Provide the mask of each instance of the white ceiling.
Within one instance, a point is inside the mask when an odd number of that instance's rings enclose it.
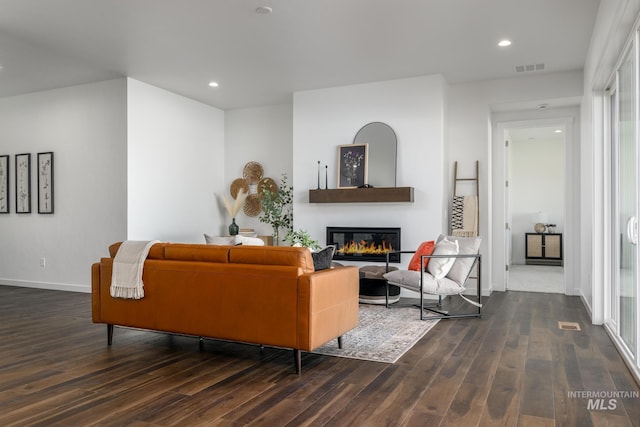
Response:
[[[582,69],[600,0],[178,0],[0,0],[0,97],[126,76],[154,85],[222,109],[229,109],[289,102],[296,91],[440,73],[451,83],[523,76],[515,71],[515,66],[545,63],[545,73]],[[507,37],[514,43],[507,49],[497,48],[497,41]],[[272,7],[273,14],[256,14],[256,8],[263,5]],[[212,79],[220,83],[218,88],[207,87]]]
[[[547,126],[532,128],[511,128],[508,130],[509,134],[509,140],[515,143],[519,142],[523,143],[552,142],[560,143],[564,142],[565,136],[565,131],[564,127],[561,123],[556,126]]]

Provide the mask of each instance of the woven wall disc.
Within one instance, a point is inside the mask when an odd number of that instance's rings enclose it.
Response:
[[[268,190],[273,193],[277,191],[278,187],[275,181],[271,178],[267,177],[260,180],[257,190],[258,194],[262,194],[263,190]]]
[[[239,190],[243,189],[245,193],[249,194],[249,185],[244,178],[237,178],[231,183],[230,188],[230,193],[234,200],[235,198],[236,200]]]
[[[251,161],[246,164],[243,169],[243,176],[246,181],[250,184],[257,184],[263,176],[264,171],[262,166],[260,163]]]
[[[243,211],[246,215],[250,217],[254,217],[258,215],[262,208],[260,200],[259,194],[250,194],[247,198],[245,202],[243,207]]]

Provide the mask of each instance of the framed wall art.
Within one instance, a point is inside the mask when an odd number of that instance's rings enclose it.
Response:
[[[31,213],[31,154],[27,153],[25,154],[19,154],[15,155],[15,205],[16,213]]]
[[[37,154],[38,173],[37,177],[38,191],[38,213],[43,214],[54,214],[54,174],[53,176],[54,161],[53,152],[44,152]]]
[[[9,155],[2,155],[0,158],[0,214],[10,212],[9,207],[9,171],[10,167],[9,160]]]
[[[337,188],[355,188],[363,186],[367,184],[367,166],[368,144],[351,144],[338,146],[338,171]]]

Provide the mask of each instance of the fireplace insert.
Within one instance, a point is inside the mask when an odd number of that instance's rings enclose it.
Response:
[[[390,251],[397,251],[401,250],[401,228],[367,227],[327,227],[327,231],[326,240],[328,245],[336,245],[336,249],[333,260],[342,260],[381,262],[386,262],[386,253]],[[400,263],[400,254],[390,254],[390,262]]]

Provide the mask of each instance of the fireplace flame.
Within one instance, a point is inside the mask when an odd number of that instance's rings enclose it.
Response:
[[[337,253],[341,255],[383,255],[390,251],[394,250],[393,246],[384,241],[382,243],[377,245],[373,242],[369,242],[362,240],[359,242],[350,241],[337,250]]]

